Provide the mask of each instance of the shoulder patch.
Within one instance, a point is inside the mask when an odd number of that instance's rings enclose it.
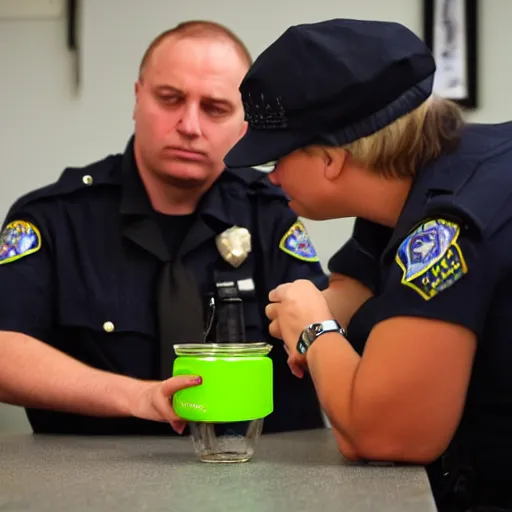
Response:
[[[39,230],[31,223],[27,221],[17,220],[7,224],[0,234],[0,265],[12,262],[30,254],[37,252],[41,246],[41,236]]]
[[[411,288],[421,295],[425,300],[429,300],[440,292],[448,288],[464,276],[468,271],[467,265],[458,243],[460,228],[458,224],[440,218],[425,222],[409,234],[402,242],[397,251],[395,260],[403,272],[401,283]]]
[[[286,253],[300,260],[310,262],[318,262],[319,260],[315,249],[308,235],[305,227],[301,221],[296,221],[284,235],[280,241],[279,248]]]

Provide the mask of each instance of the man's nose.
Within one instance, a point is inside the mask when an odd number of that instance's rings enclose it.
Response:
[[[178,124],[178,131],[183,135],[187,137],[193,138],[197,137],[201,135],[201,130],[199,114],[199,109],[196,105],[190,104],[183,109],[181,118]]]

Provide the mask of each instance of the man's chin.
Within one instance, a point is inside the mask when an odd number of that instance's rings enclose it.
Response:
[[[176,169],[166,169],[158,173],[161,180],[165,183],[176,188],[187,189],[203,188],[208,184],[214,181],[218,175],[218,173],[199,167],[200,166],[194,168]]]
[[[203,188],[210,181],[204,177],[181,177],[173,176],[166,174],[161,175],[162,181],[171,186],[175,188],[190,190],[192,189]]]

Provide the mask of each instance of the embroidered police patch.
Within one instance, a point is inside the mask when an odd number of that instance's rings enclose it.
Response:
[[[8,224],[0,234],[0,265],[8,263],[16,260],[33,253],[39,250],[41,246],[41,237],[37,228],[29,222],[18,220]]]
[[[303,261],[312,262],[318,262],[319,260],[315,249],[308,235],[304,225],[301,221],[296,221],[280,240],[279,248],[288,254]]]
[[[460,228],[457,224],[443,219],[436,219],[424,223],[417,228],[403,240],[398,249],[395,260],[403,271],[401,283],[415,290],[427,301],[453,284],[464,276],[468,271],[467,265],[458,243]]]

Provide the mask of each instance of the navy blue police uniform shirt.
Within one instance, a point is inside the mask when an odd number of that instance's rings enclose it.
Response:
[[[380,258],[371,258],[362,247],[351,238],[329,262],[329,270],[357,278],[362,275],[373,276],[367,284],[376,294],[356,312],[348,326],[348,339],[361,355],[372,327],[389,317],[412,316],[442,320],[466,327],[477,335],[478,348],[463,418],[455,439],[463,439],[469,444],[479,481],[512,479],[509,460],[512,456],[512,347],[510,329],[512,300],[512,123],[495,125],[470,125],[465,128],[458,152],[440,158],[419,172],[394,231],[389,231]]]
[[[179,247],[185,266],[195,277],[205,306],[215,289],[215,271],[227,273],[234,269],[221,256],[215,242],[216,236],[233,226],[246,227],[251,233],[252,249],[246,261],[236,269],[236,279],[244,283],[243,307],[247,341],[269,340],[274,346],[270,354],[274,363],[274,411],[265,421],[264,432],[323,427],[323,421],[311,380],[294,378],[286,365],[287,357],[281,342],[269,338],[264,308],[268,301],[268,292],[278,284],[304,278],[312,280],[321,290],[327,286],[327,281],[304,227],[290,209],[282,192],[271,185],[263,174],[251,169],[224,172],[202,199],[195,214],[178,219],[154,214],[135,164],[132,138],[124,154],[112,155],[87,167],[66,169],[57,182],[27,195],[17,201],[8,212],[0,244],[0,281],[5,292],[0,299],[0,330],[19,332],[36,338],[93,367],[141,379],[159,379],[159,332],[157,318],[157,281],[167,249],[173,252]],[[169,425],[135,418],[99,418],[38,409],[26,409],[34,432],[101,434],[173,434]]]

